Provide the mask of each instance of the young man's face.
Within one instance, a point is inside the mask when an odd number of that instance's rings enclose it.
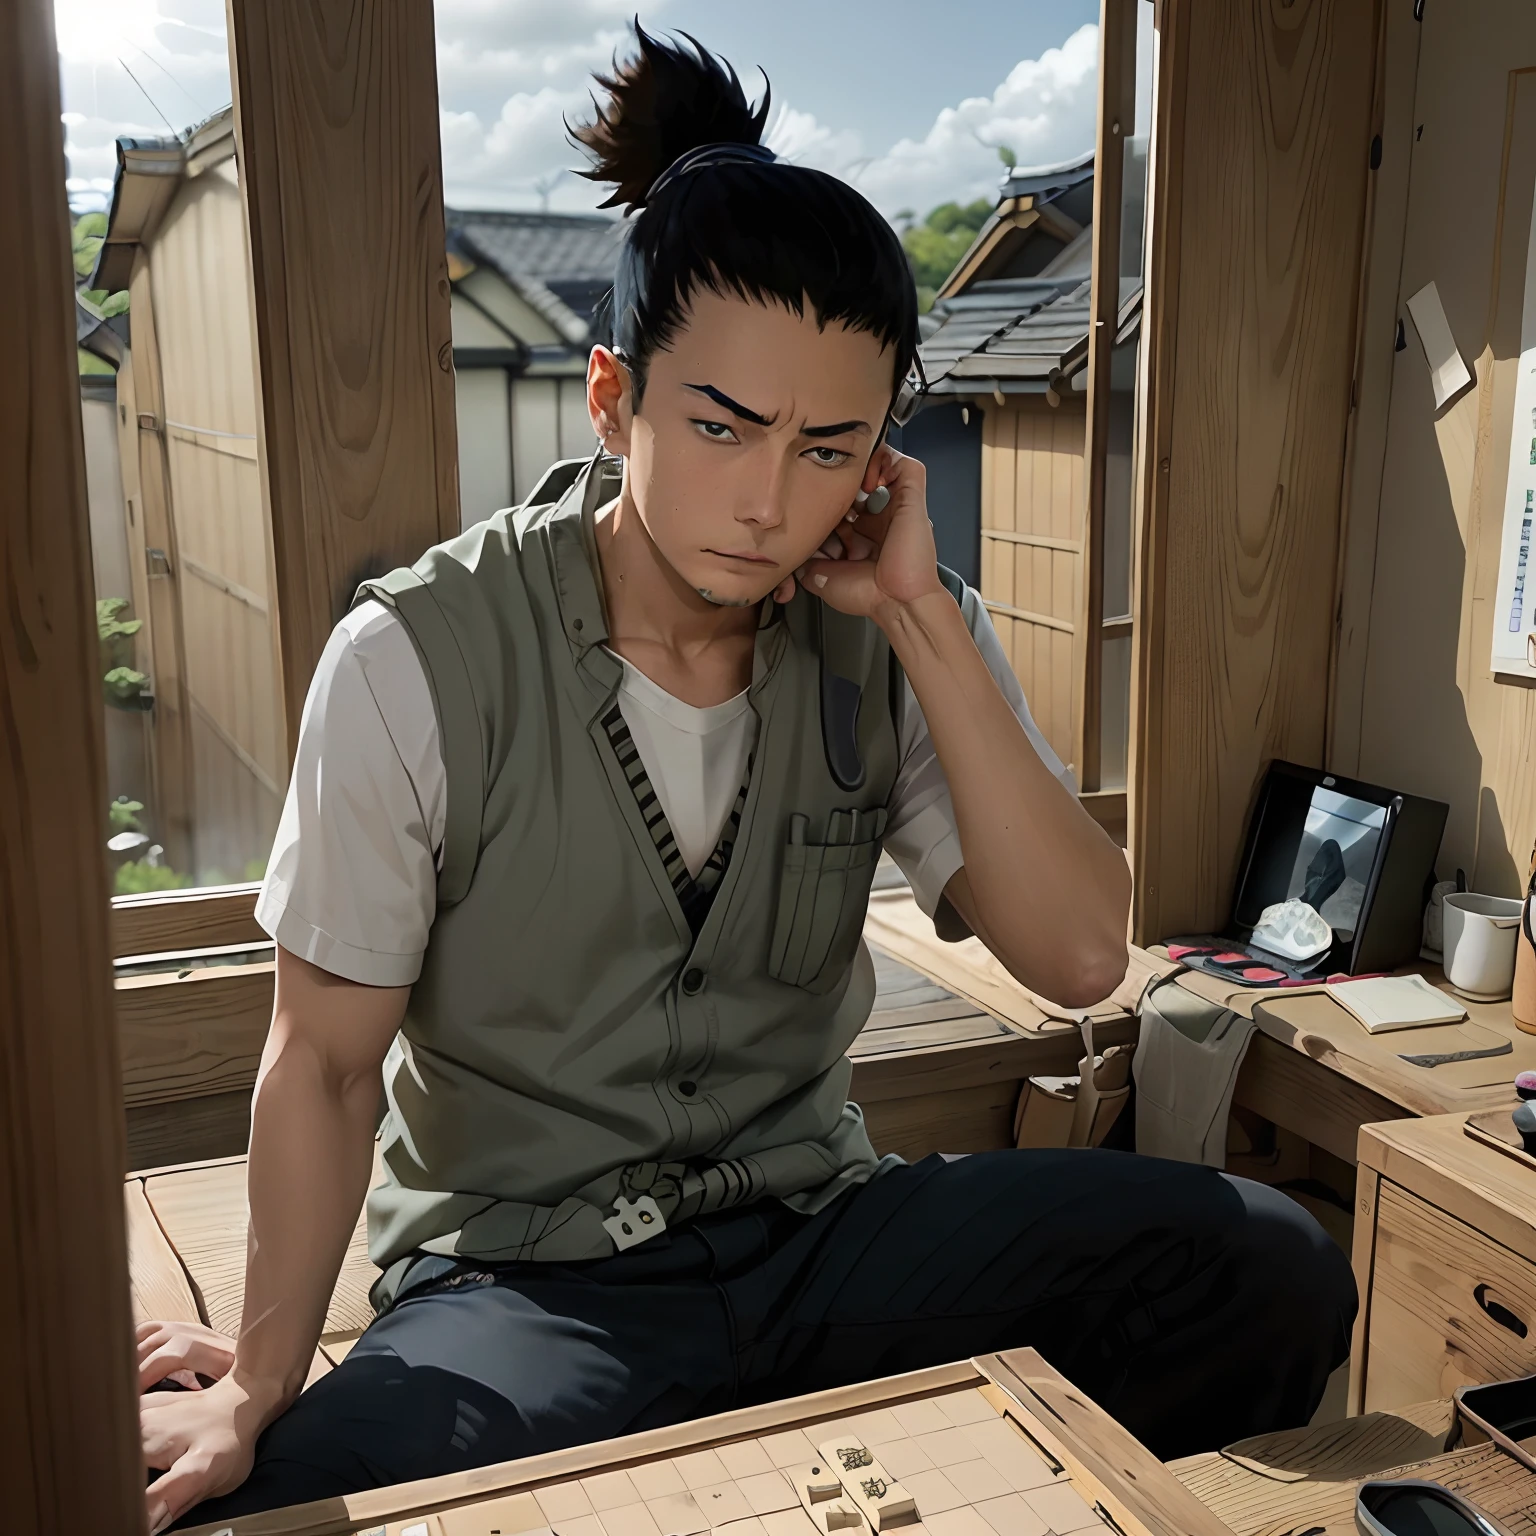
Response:
[[[832,323],[822,330],[809,306],[802,318],[781,306],[700,292],[670,347],[653,355],[639,413],[626,423],[627,476],[633,501],[655,546],[684,581],[710,601],[724,605],[755,605],[805,562],[837,526],[854,502],[893,393],[891,355],[871,334]]]

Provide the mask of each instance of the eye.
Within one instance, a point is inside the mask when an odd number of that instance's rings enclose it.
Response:
[[[836,468],[847,462],[853,456],[849,452],[823,446],[817,446],[807,451],[803,456],[808,457],[814,463],[824,467]]]
[[[734,443],[739,441],[731,427],[721,422],[703,419],[691,419],[693,424],[703,435],[711,440],[724,443]]]

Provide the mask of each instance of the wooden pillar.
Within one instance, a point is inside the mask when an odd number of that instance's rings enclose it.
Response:
[[[1150,181],[1148,282],[1143,343],[1147,350],[1133,698],[1131,820],[1138,942],[1213,928],[1226,921],[1248,812],[1262,770],[1275,757],[1321,767],[1324,748],[1346,434],[1350,408],[1379,5],[1359,0],[1229,1],[1161,0],[1158,93]]]
[[[0,1474],[6,1528],[46,1536],[141,1532],[144,1516],[122,1191],[124,1129],[107,934],[104,728],[74,335],[74,306],[55,39],[49,0],[11,0],[0,12],[0,259],[0,536],[0,1251],[0,1341],[9,1407],[0,1439]]]
[[[1095,165],[1091,301],[1085,453],[1086,495],[1082,526],[1081,596],[1075,640],[1074,735],[1073,758],[1081,791],[1094,792],[1101,788],[1103,619],[1104,615],[1104,537],[1107,453],[1111,398],[1111,366],[1119,317],[1124,146],[1135,127],[1136,52],[1138,9],[1143,0],[1101,0],[1098,122]]]
[[[456,431],[432,7],[429,0],[357,5],[350,0],[227,0],[239,167],[251,252],[252,296],[261,398],[258,433],[264,499],[270,511],[279,621],[281,676],[291,758],[308,683],[325,641],[360,580],[412,560],[459,528]]]

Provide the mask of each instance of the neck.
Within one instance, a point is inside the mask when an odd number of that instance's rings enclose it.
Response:
[[[709,601],[684,581],[656,547],[633,501],[627,476],[619,498],[596,514],[596,540],[609,629],[609,646],[673,695],[701,706],[723,701],[748,686],[761,605],[725,606]]]

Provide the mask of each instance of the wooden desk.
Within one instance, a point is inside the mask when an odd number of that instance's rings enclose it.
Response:
[[[1536,1070],[1536,1038],[1515,1027],[1508,1004],[1467,1003],[1469,1022],[1510,1039],[1513,1049],[1506,1055],[1424,1069],[1399,1060],[1399,1053],[1456,1049],[1455,1025],[1372,1035],[1325,993],[1247,989],[1198,972],[1186,971],[1178,976],[1178,984],[1253,1019],[1258,1027],[1237,1082],[1233,1101],[1346,1161],[1354,1163],[1360,1126],[1405,1117],[1471,1112],[1514,1104],[1513,1078],[1521,1070]]]
[[[1465,1134],[1463,1113],[1365,1126],[1360,1135],[1353,1260],[1362,1301],[1352,1348],[1350,1400],[1353,1411],[1388,1408],[1430,1396],[1448,1396],[1461,1384],[1504,1379],[1536,1370],[1536,1170]]]

